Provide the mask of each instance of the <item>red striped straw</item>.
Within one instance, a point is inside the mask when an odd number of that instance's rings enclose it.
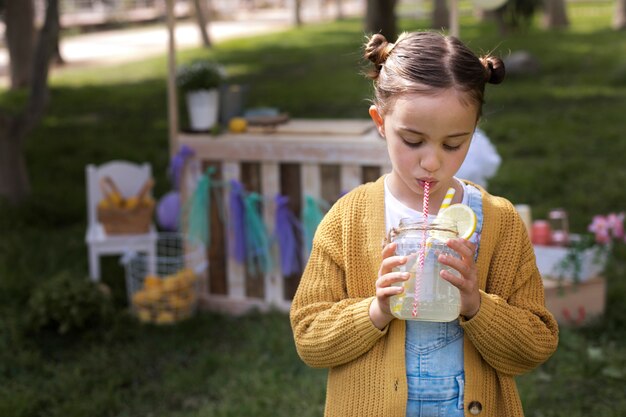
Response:
[[[421,249],[418,257],[415,278],[415,282],[414,299],[412,315],[416,317],[418,313],[418,307],[419,303],[418,301],[421,291],[420,284],[421,276],[424,266],[426,249],[429,203],[429,195],[430,183],[426,181],[424,185],[423,208],[423,227],[424,225],[422,236]]]

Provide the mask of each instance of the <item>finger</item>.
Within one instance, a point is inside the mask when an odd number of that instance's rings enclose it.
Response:
[[[395,283],[407,281],[409,277],[409,272],[393,272],[381,276],[377,281],[377,288],[383,288],[388,287]]]
[[[454,271],[442,270],[440,273],[440,277],[448,282],[452,285],[459,289],[462,294],[469,294],[478,292],[478,288],[477,283],[475,279],[467,279],[466,277],[457,275]]]
[[[462,258],[449,254],[440,254],[437,258],[438,262],[442,264],[450,267],[462,273],[464,270],[468,269],[467,261]]]
[[[377,289],[376,293],[377,297],[389,297],[404,293],[404,287],[400,286],[388,286],[390,287],[381,288]]]
[[[397,243],[393,242],[384,246],[382,251],[382,255],[383,259],[387,258],[395,254],[396,249],[397,247]]]
[[[379,276],[381,276],[390,273],[395,268],[405,264],[409,259],[405,256],[391,256],[383,259],[379,272]]]
[[[440,277],[459,289],[459,290],[463,290],[467,285],[467,280],[461,276],[455,273],[448,270],[440,270]]]
[[[469,257],[474,255],[476,247],[474,244],[464,239],[450,239],[447,243],[448,247],[454,250],[458,253],[463,257]]]

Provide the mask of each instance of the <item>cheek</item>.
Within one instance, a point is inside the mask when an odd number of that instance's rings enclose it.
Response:
[[[403,170],[401,171],[411,170],[413,166],[418,163],[418,158],[416,152],[399,143],[395,145],[390,145],[388,149],[389,149],[390,160],[394,163],[396,169]]]
[[[450,168],[454,170],[454,172],[458,171],[463,163],[467,155],[467,151],[463,152],[457,152],[449,159],[450,163]]]

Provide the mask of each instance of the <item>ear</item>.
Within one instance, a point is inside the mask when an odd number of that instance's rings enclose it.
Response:
[[[382,116],[378,110],[377,106],[373,105],[371,105],[369,109],[369,114],[372,119],[374,122],[378,131],[381,136],[381,137],[385,138],[384,125],[384,120]]]

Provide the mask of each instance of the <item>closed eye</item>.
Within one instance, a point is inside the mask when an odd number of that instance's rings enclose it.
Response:
[[[407,146],[411,148],[416,148],[420,146],[421,146],[422,142],[423,141],[415,142],[408,141],[404,139],[403,138],[403,143]]]
[[[456,151],[460,149],[461,147],[461,145],[449,145],[445,144],[443,145],[444,149],[445,149],[449,151]]]

